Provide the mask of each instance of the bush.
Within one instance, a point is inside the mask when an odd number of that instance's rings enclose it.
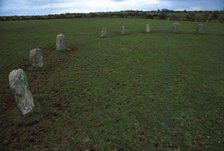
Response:
[[[153,19],[154,18],[153,15],[148,14],[147,13],[146,18],[150,19]]]
[[[160,13],[158,16],[159,19],[167,19],[168,15],[167,14],[163,12],[164,13]]]
[[[218,18],[219,22],[224,23],[224,16],[221,16]]]
[[[197,16],[193,13],[189,13],[188,15],[187,13],[186,19],[189,21],[195,21],[196,17]]]
[[[211,19],[214,20],[218,19],[219,18],[219,14],[217,12],[213,12],[211,16]]]

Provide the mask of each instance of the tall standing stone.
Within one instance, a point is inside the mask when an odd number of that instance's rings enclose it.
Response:
[[[173,33],[177,32],[177,23],[173,23],[171,27],[171,32],[173,32]]]
[[[33,98],[31,93],[29,89],[28,88],[28,84],[26,75],[23,69],[18,69],[10,72],[9,77],[9,83],[10,87],[13,91],[15,96],[15,101],[17,105],[17,106],[22,113],[23,115],[27,114],[32,111],[33,107],[34,107]]]
[[[197,29],[196,27],[196,32],[199,33],[203,33],[204,29],[204,25],[202,24],[198,24]]]
[[[43,65],[43,59],[42,52],[40,48],[36,48],[31,50],[30,49],[29,58],[30,61],[32,66],[35,67],[42,67]]]
[[[64,35],[62,34],[58,35],[57,34],[56,41],[56,50],[60,51],[64,49],[65,49],[64,40]]]
[[[125,26],[121,26],[121,35],[127,34],[126,33],[126,27]]]
[[[146,31],[148,34],[151,30],[150,29],[150,25],[148,24],[146,24]]]
[[[107,37],[108,33],[107,32],[107,28],[105,27],[103,27],[101,31],[101,37]]]

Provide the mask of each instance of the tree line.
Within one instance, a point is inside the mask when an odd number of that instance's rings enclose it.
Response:
[[[128,10],[116,12],[104,12],[84,13],[71,13],[57,14],[45,15],[25,16],[0,16],[0,20],[3,21],[25,20],[33,20],[52,19],[63,19],[84,18],[98,18],[102,17],[107,18],[140,18],[155,19],[168,20],[187,21],[191,21],[212,22],[217,22],[224,23],[224,11],[176,11],[165,9],[160,9],[162,10],[152,11],[148,11]]]

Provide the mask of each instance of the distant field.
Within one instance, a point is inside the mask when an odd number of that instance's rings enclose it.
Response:
[[[180,151],[199,150],[223,150],[224,146],[224,41],[224,24],[205,23],[205,34],[195,34],[196,22],[180,22],[177,34],[170,33],[171,21],[166,21],[139,19],[72,19],[64,20],[59,20],[25,21],[0,22],[0,124],[0,150],[87,150],[117,150],[121,151],[138,150],[176,150]],[[34,112],[24,118],[17,109],[11,92],[8,85],[8,75],[10,71],[17,68],[22,68],[26,71],[30,85],[31,92],[33,93],[35,106]],[[29,64],[28,59],[29,50],[38,47],[43,48],[45,65],[42,69],[32,69]],[[62,33],[66,36],[66,46],[72,50],[60,53],[55,51],[55,36]],[[100,38],[100,30],[105,25],[109,31],[109,38]],[[120,36],[120,25],[128,26],[128,34]],[[152,32],[148,34],[144,33],[146,22],[151,25]]]

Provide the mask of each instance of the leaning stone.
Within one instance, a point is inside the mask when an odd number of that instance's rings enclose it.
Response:
[[[146,31],[148,34],[151,30],[150,29],[150,25],[148,24],[146,24]]]
[[[42,67],[43,65],[43,59],[42,52],[40,48],[36,48],[31,50],[30,49],[29,58],[30,61],[32,66],[35,67]]]
[[[197,29],[196,27],[196,32],[199,33],[203,33],[204,29],[204,25],[202,24],[198,24]]]
[[[126,27],[125,26],[121,26],[121,33],[122,35],[126,34]]]
[[[64,40],[64,35],[62,34],[58,35],[57,34],[56,41],[56,50],[60,51],[64,49],[65,49]]]
[[[101,31],[101,37],[107,37],[108,33],[107,32],[107,28],[105,27],[103,27]]]
[[[18,69],[10,72],[9,77],[9,83],[10,87],[13,91],[15,96],[15,101],[17,105],[17,106],[22,113],[23,115],[27,114],[32,111],[33,107],[34,107],[33,98],[31,93],[29,89],[28,88],[28,84],[26,75],[23,69]]]

